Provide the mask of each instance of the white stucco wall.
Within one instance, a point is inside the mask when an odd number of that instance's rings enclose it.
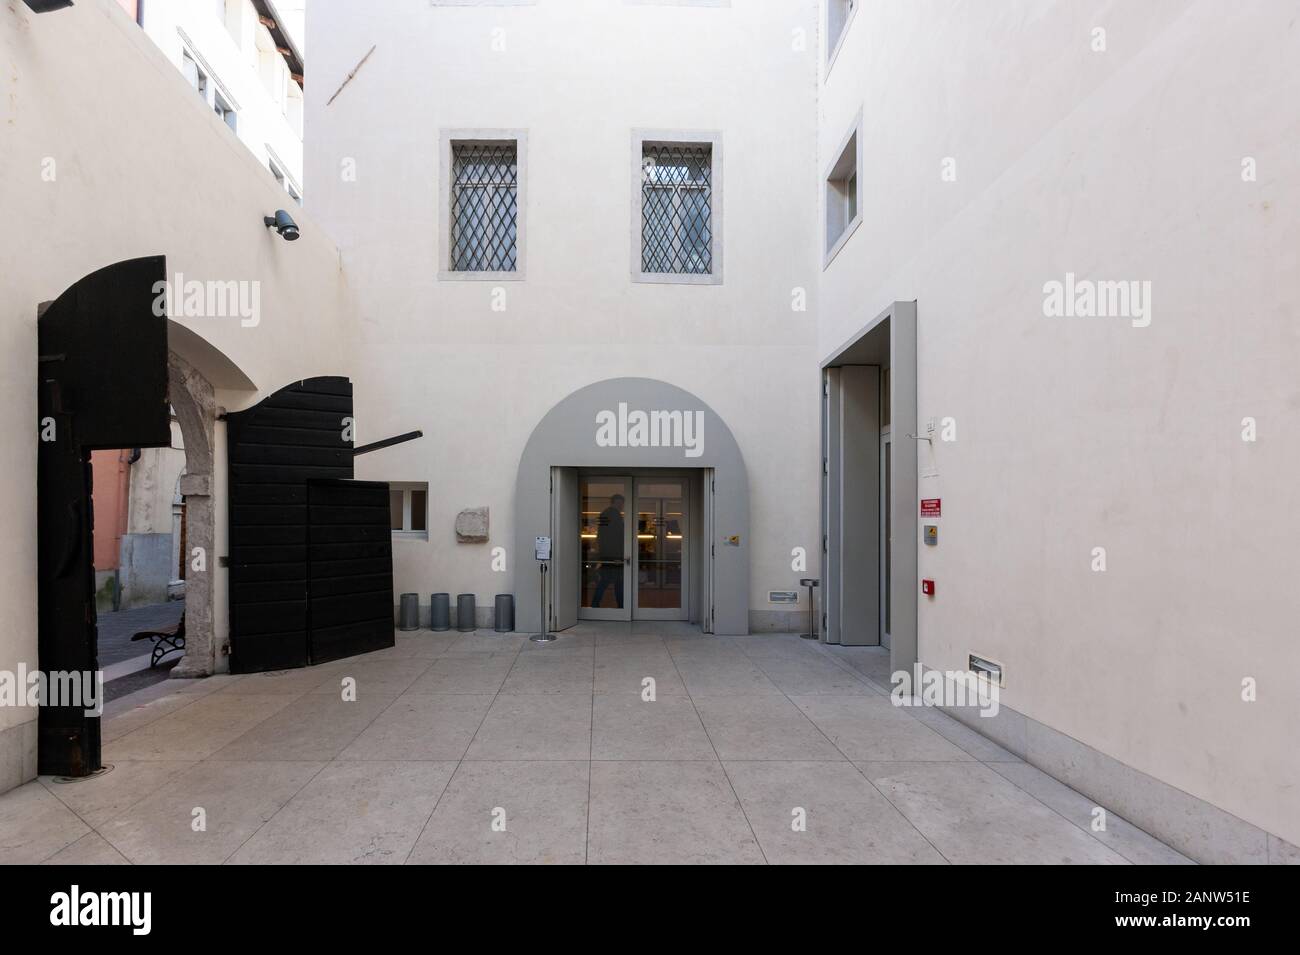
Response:
[[[943,498],[940,544],[921,549],[920,576],[937,579],[938,594],[919,608],[919,653],[930,667],[961,669],[972,651],[1005,664],[1004,704],[1293,842],[1300,836],[1300,761],[1294,757],[1300,702],[1292,676],[1300,666],[1300,594],[1293,585],[1300,448],[1299,258],[1300,4],[1263,0],[1234,4],[1165,0],[1129,4],[896,0],[862,5],[822,91],[819,138],[824,166],[860,109],[864,117],[863,223],[823,275],[819,354],[828,355],[892,300],[918,300],[919,419],[956,417],[957,441],[936,444],[937,477],[921,479],[920,496]],[[1139,329],[1123,318],[1044,318],[1043,285],[1071,271],[1080,278],[1150,281],[1152,323]],[[1258,702],[1242,702],[1242,679],[1258,680]],[[1242,418],[1258,421],[1258,441],[1242,442]],[[956,158],[957,181],[941,181],[943,158]],[[1243,157],[1256,159],[1258,180],[1242,181]],[[1094,547],[1106,548],[1107,571],[1091,570]],[[1106,52],[1091,49],[1096,27],[1106,29]]]
[[[421,428],[425,438],[358,459],[358,477],[430,483],[430,540],[394,542],[397,591],[477,592],[480,603],[514,589],[521,562],[533,584],[532,555],[510,554],[506,575],[490,570],[491,547],[512,547],[512,506],[518,460],[532,428],[556,402],[590,382],[624,376],[660,378],[696,394],[728,422],[744,454],[751,485],[751,587],[753,609],[769,610],[766,591],[798,589],[790,549],[802,545],[816,558],[817,405],[814,320],[817,212],[810,172],[815,161],[816,3],[811,1],[712,8],[596,2],[466,8],[407,2],[366,5],[312,0],[306,24],[314,78],[308,92],[306,146],[311,208],[338,242],[360,300],[363,335],[356,385],[359,443]],[[723,138],[724,285],[691,286],[632,283],[630,275],[633,128],[719,130]],[[526,129],[526,281],[439,281],[438,189],[439,131],[445,128]],[[458,510],[483,504],[491,508],[491,543],[456,544],[452,526]],[[324,104],[373,45],[375,51],[329,107]],[[792,312],[792,289],[807,289],[808,311]],[[809,38],[807,50],[791,49],[799,29]],[[504,289],[506,309],[491,309],[497,287]]]
[[[84,275],[118,260],[165,253],[170,273],[203,280],[258,282],[261,321],[247,328],[236,318],[180,318],[179,323],[193,332],[189,357],[217,380],[217,401],[233,411],[258,399],[259,391],[231,390],[244,376],[266,393],[307,375],[350,373],[353,306],[340,272],[337,250],[302,210],[292,209],[303,233],[300,241],[288,244],[263,227],[261,216],[287,205],[284,193],[239,141],[197,97],[174,67],[112,0],[81,0],[73,8],[38,16],[19,3],[0,7],[0,132],[0,209],[5,210],[0,245],[0,418],[13,440],[0,476],[0,507],[6,532],[0,536],[0,601],[8,623],[0,632],[0,670],[36,666],[36,537],[37,304],[55,297]],[[36,718],[33,709],[0,707],[0,732]],[[224,570],[216,569],[218,642],[224,625]],[[191,346],[207,343],[229,360],[212,363]],[[224,456],[217,456],[217,494],[223,494]],[[217,514],[224,514],[224,498],[217,496]]]

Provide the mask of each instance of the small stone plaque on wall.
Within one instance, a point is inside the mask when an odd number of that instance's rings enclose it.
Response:
[[[455,534],[458,542],[487,542],[489,538],[489,507],[477,507],[460,511],[455,522]]]

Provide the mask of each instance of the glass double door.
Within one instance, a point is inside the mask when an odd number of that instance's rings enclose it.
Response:
[[[687,509],[689,478],[676,476],[650,477],[584,475],[579,478],[580,512],[580,584],[579,617],[587,619],[622,620],[641,619],[688,620],[687,583],[688,528]]]

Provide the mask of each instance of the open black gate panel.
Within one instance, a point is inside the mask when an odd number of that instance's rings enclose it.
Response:
[[[352,384],[343,377],[319,377],[288,385],[250,409],[228,415],[231,670],[238,673],[290,668],[392,645],[391,537],[387,517],[387,484],[358,484],[352,493],[346,481],[354,474],[351,436]],[[387,642],[380,642],[377,607],[382,600]],[[318,650],[313,650],[313,622],[321,624]],[[312,587],[312,560],[319,562],[320,581]],[[383,496],[383,534],[378,534],[380,488]],[[321,526],[312,531],[313,511]]]
[[[386,483],[347,481],[313,481],[308,483],[308,585],[309,658],[314,664],[394,645],[392,568],[389,488]]]
[[[93,529],[91,450],[166,446],[171,442],[168,390],[167,318],[156,306],[156,287],[168,277],[164,257],[155,256],[118,262],[82,278],[59,296],[38,318],[38,404],[39,424],[37,483],[38,662],[42,672],[95,672],[98,668]],[[100,719],[77,705],[42,705],[38,715],[38,769],[41,774],[84,776],[101,769]]]

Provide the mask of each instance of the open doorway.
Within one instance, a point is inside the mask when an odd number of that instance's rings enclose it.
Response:
[[[917,597],[918,503],[916,303],[896,302],[823,363],[822,428],[823,447],[824,635],[829,644],[889,647],[892,670],[909,669],[917,658]]]
[[[699,475],[646,470],[638,474],[610,475],[583,472],[579,474],[578,577],[578,619],[615,620],[689,620],[691,616],[691,551],[700,549],[691,518],[691,501]]]
[[[555,467],[552,480],[552,535],[554,542],[550,579],[551,626],[562,631],[582,621],[691,623],[710,629],[712,569],[707,516],[713,486],[712,469],[586,469]]]
[[[106,702],[166,678],[185,653],[185,559],[185,505],[180,483],[186,456],[179,423],[173,410],[170,414],[171,443],[164,447],[91,451],[93,544],[99,663],[104,672]]]

